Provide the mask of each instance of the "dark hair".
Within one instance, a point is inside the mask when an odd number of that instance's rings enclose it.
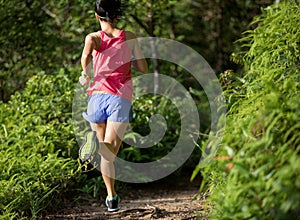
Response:
[[[106,21],[111,22],[116,19],[120,16],[122,15],[121,4],[121,0],[96,0],[95,5],[95,11],[100,17],[105,18]]]

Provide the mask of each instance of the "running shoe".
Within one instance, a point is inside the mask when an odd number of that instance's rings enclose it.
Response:
[[[109,212],[118,211],[119,209],[119,204],[121,200],[120,199],[118,195],[116,194],[114,197],[110,198],[108,198],[107,196],[106,201],[105,203],[107,207]]]
[[[85,137],[85,143],[80,147],[79,152],[79,157],[82,162],[88,162],[93,164],[96,166],[100,163],[98,151],[99,151],[99,145],[95,130],[90,132],[88,132]]]

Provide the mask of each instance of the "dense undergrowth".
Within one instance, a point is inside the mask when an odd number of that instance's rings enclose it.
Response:
[[[222,145],[219,149],[213,161],[204,167],[201,172],[205,180],[202,189],[210,193],[208,204],[212,219],[299,219],[300,211],[300,90],[300,6],[293,1],[284,1],[277,5],[276,4],[263,10],[262,15],[255,18],[253,24],[259,25],[255,29],[246,33],[246,37],[237,42],[248,49],[235,55],[234,60],[244,65],[245,72],[242,76],[229,70],[223,73],[221,77],[229,110],[227,114],[226,129]]]
[[[49,75],[42,72],[30,78],[23,90],[14,94],[8,103],[0,102],[0,152],[0,219],[34,219],[38,218],[50,210],[54,210],[63,202],[65,197],[71,192],[74,196],[85,193],[98,198],[104,187],[100,172],[87,165],[82,166],[78,159],[78,151],[79,145],[83,139],[85,131],[90,129],[88,123],[82,118],[81,114],[86,108],[85,88],[77,87],[78,69],[61,69],[57,74]],[[125,144],[118,155],[125,160],[135,162],[146,162],[155,160],[167,154],[176,144],[180,130],[180,118],[176,109],[169,101],[161,97],[141,97],[134,102],[134,120],[130,125],[135,132],[126,134],[127,139],[136,135],[149,135],[149,122],[154,114],[161,114],[167,122],[168,129],[163,139],[154,146],[155,150],[148,150],[144,151],[129,144]],[[184,165],[190,167],[195,165],[197,153]],[[198,107],[204,111],[202,106],[208,104],[204,102]],[[200,92],[197,96],[204,96]],[[182,170],[178,169],[178,176]]]
[[[300,10],[298,5],[290,0],[268,8],[253,22],[258,25],[256,29],[248,32],[246,37],[239,41],[248,50],[232,57],[245,66],[245,73],[240,75],[231,71],[224,72],[221,76],[228,105],[227,124],[222,146],[220,146],[217,157],[201,171],[204,181],[203,187],[210,195],[208,201],[212,219],[296,219],[300,214],[300,178],[299,146],[300,142],[300,96],[299,92],[300,56]],[[23,91],[15,93],[7,104],[0,102],[0,215],[0,219],[35,219],[48,209],[60,203],[64,192],[76,189],[83,192],[92,193],[96,196],[99,189],[103,184],[99,175],[87,181],[87,175],[83,174],[77,159],[78,146],[72,120],[72,103],[79,70],[68,70],[62,69],[56,74],[48,75],[42,72],[35,75],[28,81]],[[149,134],[149,121],[152,115],[163,112],[170,129],[162,141],[155,146],[155,151],[147,149],[143,151],[130,146],[125,146],[120,153],[121,157],[127,160],[137,162],[151,161],[171,150],[178,137],[180,122],[176,109],[166,100],[161,99],[155,109],[154,104],[157,100],[152,98],[139,99],[135,104],[135,120],[132,125],[133,129],[143,135]],[[200,100],[199,110],[206,114],[207,102]],[[202,100],[204,94],[198,91],[193,95]],[[196,153],[193,158],[199,158]]]
[[[0,135],[0,207],[0,219],[20,219],[35,218],[49,207],[54,207],[58,203],[59,194],[66,190],[74,182],[69,180],[75,178],[79,166],[77,165],[76,154],[77,150],[74,138],[71,119],[72,88],[74,84],[68,74],[63,69],[56,75],[45,75],[43,72],[34,76],[27,82],[26,87],[22,92],[16,92],[8,103],[0,103],[1,118],[0,119],[1,130]]]

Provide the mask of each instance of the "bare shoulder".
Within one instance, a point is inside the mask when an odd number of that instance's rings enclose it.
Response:
[[[86,39],[94,40],[97,39],[101,39],[101,35],[100,32],[93,32],[91,33],[90,33],[86,35]]]
[[[101,42],[101,36],[100,32],[91,32],[93,33],[89,33],[88,36],[87,34],[85,39],[86,43],[92,43],[94,45],[94,49],[98,48],[100,46]]]
[[[129,40],[137,38],[136,37],[136,36],[133,32],[129,31],[125,31],[126,33],[126,40]]]
[[[135,50],[134,49],[136,45],[136,37],[134,33],[129,31],[126,31],[126,38],[127,44],[131,50]]]

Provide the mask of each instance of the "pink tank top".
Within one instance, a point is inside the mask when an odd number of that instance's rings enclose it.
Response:
[[[131,56],[131,51],[126,42],[126,32],[123,30],[121,30],[119,36],[111,38],[104,32],[100,30],[101,38],[102,38],[100,47],[97,51],[93,50],[93,59],[94,77],[94,81],[87,90],[89,96],[95,91],[99,91],[119,96],[126,99],[130,101],[132,100],[132,96],[133,88],[131,78],[131,64],[130,60]]]

